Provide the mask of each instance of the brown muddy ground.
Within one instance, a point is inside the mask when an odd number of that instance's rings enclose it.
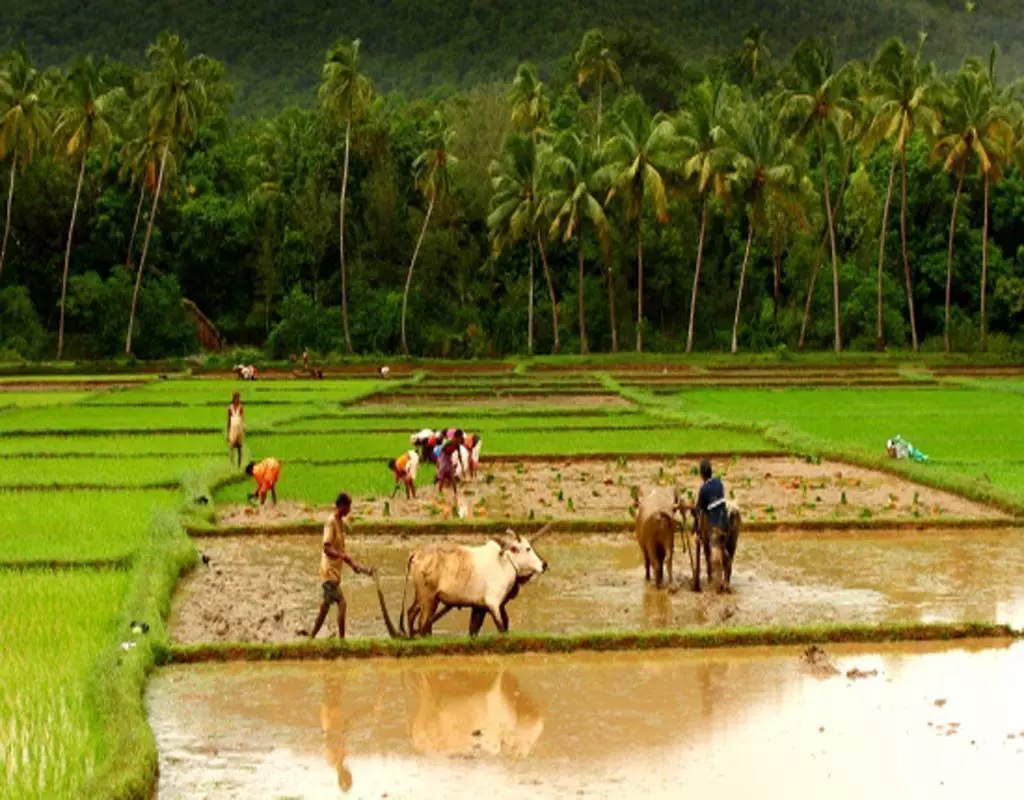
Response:
[[[912,621],[990,621],[1024,626],[1024,531],[962,531],[947,533],[879,534],[778,534],[741,537],[730,595],[696,594],[685,588],[659,591],[644,583],[642,555],[629,535],[550,535],[537,544],[537,551],[550,563],[549,571],[534,578],[509,606],[512,631],[538,633],[644,630],[696,625],[756,625]],[[312,626],[320,600],[319,566],[320,541],[318,536],[241,536],[200,540],[199,547],[211,559],[178,584],[170,621],[171,638],[180,643],[240,641],[279,642],[294,640],[298,630]],[[352,537],[348,541],[349,552],[358,562],[378,567],[387,604],[396,623],[408,557],[412,550],[436,540],[425,537]],[[348,636],[387,636],[372,581],[345,571],[342,584],[348,603]],[[434,628],[437,633],[466,633],[469,611],[453,611]],[[688,557],[677,543],[675,566],[677,584],[688,578]],[[333,610],[321,638],[336,631]],[[452,537],[468,543],[483,543],[486,536]],[[487,621],[483,632],[494,633],[493,622]]]
[[[538,409],[585,409],[633,407],[634,403],[616,394],[565,394],[529,395],[485,396],[468,394],[462,397],[441,394],[435,395],[424,393],[416,395],[402,394],[391,395],[385,394],[374,396],[352,404],[351,408],[369,409],[376,408],[386,409],[402,406],[413,408],[429,405],[441,406],[452,409],[493,409],[515,411]]]
[[[694,492],[699,484],[695,464],[676,459],[639,459],[599,461],[566,458],[564,462],[487,463],[486,456],[478,480],[466,484],[460,492],[460,506],[453,508],[450,491],[442,502],[429,484],[420,486],[416,500],[356,497],[356,523],[384,519],[387,502],[387,519],[430,522],[451,518],[525,520],[533,514],[535,519],[621,519],[628,524],[633,486],[646,493],[656,486],[678,485]],[[813,464],[794,458],[741,457],[733,462],[723,460],[716,465],[732,498],[739,504],[746,520],[797,521],[801,520],[916,519],[941,523],[944,517],[983,519],[1006,517],[1004,513],[953,494],[918,485],[891,475],[833,462]],[[226,507],[218,513],[219,525],[287,524],[309,519],[321,519],[329,509],[316,509],[300,503],[282,503],[275,509],[256,510],[246,506]]]
[[[159,798],[341,797],[378,798],[611,798],[748,797],[808,799],[1014,797],[1024,767],[1024,644],[981,646],[912,645],[828,648],[839,674],[822,678],[807,671],[797,649],[487,657],[188,666],[162,669],[149,684],[147,705],[159,752]]]

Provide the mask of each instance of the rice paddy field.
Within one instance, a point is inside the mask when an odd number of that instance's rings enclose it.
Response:
[[[426,714],[469,726],[464,744],[481,764],[428,765],[432,716],[411,748],[395,740],[407,726],[380,716],[371,736],[352,739],[352,756],[390,797],[404,797],[422,780],[482,780],[506,754],[483,752],[472,731],[500,727],[510,673],[539,696],[576,673],[599,686],[624,670],[608,653],[572,654],[574,650],[628,650],[649,677],[661,662],[647,649],[847,641],[998,636],[1011,656],[971,658],[979,683],[1010,680],[1002,665],[1021,661],[1014,628],[1024,608],[1014,571],[979,585],[983,570],[1017,570],[1024,492],[1024,368],[907,362],[736,364],[619,358],[394,368],[391,380],[335,375],[316,381],[282,375],[253,383],[196,375],[19,375],[0,378],[0,797],[254,796],[254,749],[273,747],[269,731],[298,729],[287,719],[288,707],[319,708],[320,667],[294,660],[260,679],[294,700],[262,712],[239,703],[223,729],[203,721],[204,710],[255,680],[250,673],[204,672],[201,660],[321,659],[394,654],[431,656],[412,678]],[[552,579],[514,611],[512,637],[461,638],[465,620],[453,614],[437,636],[422,642],[388,642],[369,582],[354,590],[351,644],[300,642],[293,632],[316,606],[319,527],[326,509],[342,489],[356,499],[351,549],[387,564],[386,600],[397,605],[402,565],[417,541],[480,541],[485,532],[535,529],[551,518],[560,537],[550,547]],[[741,542],[735,593],[726,600],[645,588],[641,558],[631,540],[630,495],[657,485],[697,489],[696,462],[709,453],[751,522],[748,551]],[[413,431],[459,425],[483,437],[482,468],[461,506],[435,497],[430,466],[421,469],[415,505],[390,496],[394,482],[384,463],[408,449]],[[241,391],[246,421],[245,461],[275,457],[283,463],[276,510],[247,504],[253,481],[228,460],[225,407]],[[589,787],[546,777],[544,742],[556,740],[572,752],[567,704],[550,691],[547,741],[531,710],[530,734],[542,758],[527,774],[540,797]],[[310,742],[292,742],[277,776],[320,797],[342,777],[339,764],[306,754]],[[758,707],[757,674],[779,673],[795,686],[791,652],[771,650],[771,666],[737,666],[751,686],[742,702],[751,714]],[[883,445],[899,433],[931,457],[925,466],[890,460]],[[671,666],[713,683],[729,656]],[[526,657],[500,652],[568,651],[534,674]],[[402,754],[392,775],[367,765],[396,748]],[[923,658],[931,683],[941,687],[942,656]],[[274,724],[247,740],[244,728],[264,712]],[[487,672],[460,696],[446,680]],[[355,696],[372,698],[365,672],[352,672]],[[895,650],[858,657],[890,666],[901,659]],[[1017,757],[1008,751],[988,762],[999,775]],[[476,654],[456,668],[445,665],[450,651]],[[179,719],[188,696],[204,698],[185,722]],[[646,679],[642,703],[659,703],[655,685]],[[572,620],[559,616],[558,600],[571,598]],[[592,754],[602,765],[631,751]],[[347,700],[324,705],[344,717]],[[586,703],[570,711],[586,726]],[[176,681],[192,693],[176,700]],[[598,604],[601,624],[587,624]]]

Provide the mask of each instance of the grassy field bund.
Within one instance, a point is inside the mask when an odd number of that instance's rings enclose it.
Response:
[[[215,510],[242,501],[250,486],[229,466],[223,432],[230,393],[240,390],[247,410],[247,457],[277,456],[284,464],[279,494],[282,500],[326,506],[341,488],[361,498],[389,495],[392,481],[383,461],[407,449],[409,432],[455,423],[484,436],[484,462],[544,457],[567,463],[584,456],[673,458],[681,454],[794,454],[812,460],[827,458],[876,469],[989,504],[1016,518],[1024,513],[1024,366],[911,357],[694,358],[620,356],[470,363],[395,363],[390,381],[376,380],[374,362],[358,361],[328,369],[324,381],[297,380],[283,364],[280,377],[250,384],[170,363],[134,375],[114,365],[83,371],[68,365],[0,369],[0,533],[0,797],[150,797],[158,761],[142,699],[148,673],[160,663],[204,660],[410,656],[432,653],[492,653],[1017,636],[995,620],[927,625],[916,619],[890,625],[683,629],[656,632],[434,639],[409,643],[380,640],[284,645],[238,643],[182,646],[172,642],[165,627],[175,584],[199,559],[189,528],[211,532]],[[885,440],[898,432],[931,456],[927,466],[891,461],[883,451]],[[432,530],[484,530],[505,524],[499,520],[469,524],[450,519]],[[566,518],[559,529],[570,531],[594,526]],[[133,632],[133,621],[145,621],[149,632]],[[418,481],[429,492],[429,470]]]

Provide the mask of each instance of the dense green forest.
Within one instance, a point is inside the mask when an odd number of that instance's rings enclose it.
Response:
[[[42,66],[65,66],[82,53],[107,56],[141,67],[144,48],[164,29],[176,30],[198,50],[226,63],[237,89],[235,102],[242,112],[273,113],[293,103],[312,104],[322,55],[339,34],[363,40],[366,69],[380,91],[402,90],[413,95],[448,83],[464,90],[483,82],[506,79],[521,61],[532,61],[545,81],[558,83],[570,77],[572,52],[587,28],[599,27],[615,40],[628,31],[629,38],[663,47],[675,60],[699,62],[737,47],[744,30],[757,23],[770,32],[774,49],[783,54],[807,37],[826,35],[841,59],[867,58],[891,35],[913,41],[920,30],[927,33],[941,69],[955,69],[964,57],[1000,44],[1009,70],[1024,73],[1024,19],[1017,0],[645,0],[592,0],[584,4],[566,0],[442,0],[426,5],[420,0],[258,0],[170,0],[166,3],[142,0],[6,0],[0,20],[0,50],[24,43]]]
[[[387,63],[363,40],[338,38],[303,78],[311,102],[261,116],[238,114],[233,71],[170,33],[159,34],[138,61],[114,61],[82,53],[64,67],[47,66],[25,47],[0,56],[0,184],[4,198],[0,255],[0,358],[171,356],[196,350],[195,308],[213,322],[228,345],[259,347],[276,358],[303,350],[463,356],[551,351],[905,347],[1006,350],[1016,345],[1024,302],[1024,181],[1019,170],[1024,114],[1007,60],[987,48],[946,71],[932,61],[939,48],[927,37],[886,39],[868,58],[842,60],[830,42],[804,38],[788,51],[785,39],[755,25],[707,60],[683,61],[655,35],[588,32],[551,59],[547,74],[524,62],[495,80],[455,75],[465,86],[438,86],[418,96],[383,90],[371,65]],[[407,75],[433,75],[414,55]]]

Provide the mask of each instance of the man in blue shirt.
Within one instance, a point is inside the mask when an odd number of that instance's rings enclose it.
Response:
[[[702,459],[699,466],[699,471],[703,482],[698,494],[697,503],[697,508],[707,514],[709,527],[714,527],[726,531],[729,527],[724,485],[720,479],[713,476],[711,462],[707,459]]]

